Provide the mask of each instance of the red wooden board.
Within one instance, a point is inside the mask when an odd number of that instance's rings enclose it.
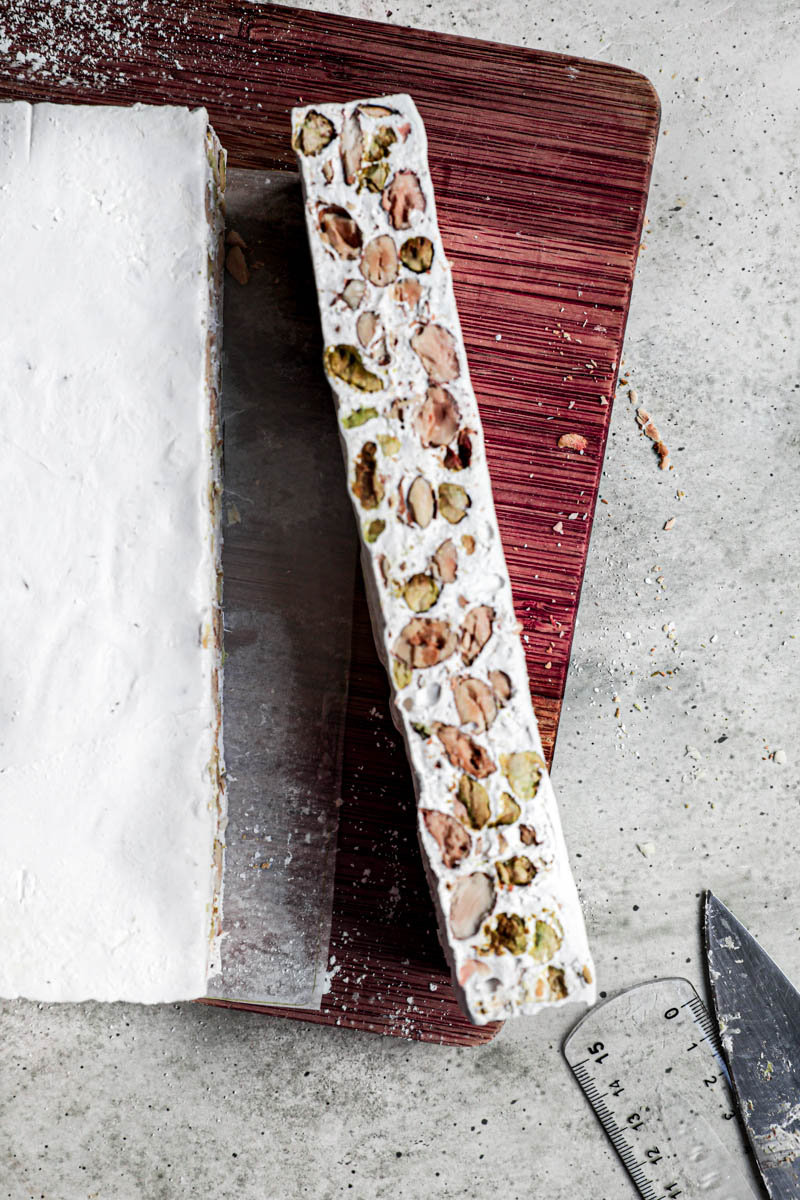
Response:
[[[5,18],[11,44],[0,67],[0,96],[63,101],[205,104],[234,166],[293,169],[288,110],[294,104],[408,91],[425,119],[442,233],[453,265],[457,300],[484,426],[498,513],[520,620],[524,624],[532,691],[547,754],[552,757],[659,122],[659,102],[648,80],[622,68],[542,52],[284,8],[232,4],[224,0],[157,0],[102,8],[102,20],[88,19],[92,6],[71,6],[69,18],[47,0],[27,0]],[[449,985],[416,844],[412,790],[401,742],[389,723],[386,681],[373,647],[363,594],[357,595],[331,950],[337,969],[320,1014],[267,1009],[285,1016],[434,1041],[475,1045],[492,1037],[498,1026],[475,1029],[460,1013]],[[583,454],[557,448],[560,435],[575,432],[588,440]]]

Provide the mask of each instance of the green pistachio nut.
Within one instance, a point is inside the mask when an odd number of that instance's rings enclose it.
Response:
[[[381,519],[375,519],[368,524],[365,529],[364,534],[365,541],[369,544],[373,544],[385,529],[386,522]]]
[[[441,483],[438,489],[439,512],[450,524],[456,524],[463,519],[470,504],[470,500],[465,489],[459,485],[451,483]]]
[[[568,990],[566,985],[565,974],[564,970],[550,965],[547,969],[547,977],[550,996],[550,1000],[561,1001],[568,999]]]
[[[314,110],[310,110],[305,117],[295,133],[294,144],[295,149],[299,148],[302,153],[309,156],[316,155],[330,143],[335,136],[335,129],[331,121],[322,114]]]
[[[493,927],[487,927],[489,938],[489,951],[496,954],[506,951],[519,956],[525,952],[528,942],[528,932],[523,918],[516,914],[498,913]]]
[[[521,751],[500,757],[501,766],[515,795],[522,799],[531,800],[536,795],[541,779],[544,766],[544,762],[540,755],[532,751]]]
[[[458,792],[458,799],[463,805],[467,811],[471,826],[475,829],[482,829],[489,820],[491,813],[489,798],[486,788],[468,775],[464,774],[459,781]]]
[[[352,411],[341,419],[342,428],[349,429],[359,427],[369,420],[377,418],[378,414],[378,410],[373,407],[361,407]]]
[[[534,934],[529,953],[537,963],[544,963],[550,960],[561,946],[562,940],[561,933],[551,924],[541,919],[536,919]]]
[[[389,163],[385,160],[366,164],[360,173],[360,185],[374,192],[381,192],[385,187],[389,177],[390,171]]]
[[[424,236],[410,237],[402,245],[399,253],[401,261],[407,268],[416,273],[424,273],[430,269],[433,259],[434,248],[431,240]]]
[[[497,873],[502,884],[522,886],[529,884],[537,873],[535,865],[525,856],[513,856],[507,860],[496,864]]]
[[[388,435],[378,435],[377,439],[383,451],[389,458],[399,453],[402,447],[400,440],[394,436]]]
[[[399,691],[410,685],[413,675],[413,673],[410,667],[397,658],[393,658],[392,673],[395,684]]]
[[[440,592],[439,585],[432,576],[423,574],[414,574],[405,585],[403,594],[406,602],[411,610],[417,613],[426,612],[435,604]]]
[[[359,352],[354,346],[343,344],[326,347],[324,357],[325,367],[329,374],[341,380],[350,386],[362,391],[375,392],[382,390],[383,386],[382,380],[364,366]]]
[[[514,823],[519,817],[521,813],[521,808],[509,793],[505,792],[501,794],[498,809],[498,815],[491,823],[492,826],[510,825]]]

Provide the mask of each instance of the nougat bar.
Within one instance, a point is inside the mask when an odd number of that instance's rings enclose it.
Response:
[[[391,677],[393,717],[406,742],[418,804],[418,832],[444,947],[460,1002],[473,1023],[480,1024],[572,1000],[594,1001],[595,985],[584,925],[531,702],[526,665],[492,498],[482,430],[454,299],[451,273],[439,233],[423,124],[409,95],[294,108],[291,127],[303,184],[306,221],[321,310],[325,367],[335,399],[350,491],[362,540],[362,561],[377,647]]]

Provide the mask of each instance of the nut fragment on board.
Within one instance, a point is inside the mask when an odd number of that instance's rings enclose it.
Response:
[[[654,451],[659,457],[659,469],[665,470],[669,468],[669,452],[662,438],[649,413],[644,408],[638,407],[636,414],[636,419],[644,435],[654,443],[653,447]]]
[[[241,285],[246,285],[250,279],[249,270],[242,250],[238,243],[230,246],[225,259],[225,266],[230,275]]]
[[[557,444],[559,448],[571,450],[582,454],[586,449],[588,445],[588,441],[584,436],[577,433],[566,433],[559,438]]]

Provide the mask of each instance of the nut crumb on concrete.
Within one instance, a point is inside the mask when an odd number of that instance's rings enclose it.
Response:
[[[669,461],[669,450],[664,442],[661,434],[655,425],[649,413],[644,408],[638,407],[636,414],[636,420],[643,434],[654,443],[653,448],[655,452],[659,457],[659,465],[661,470],[671,469]],[[633,391],[630,396],[633,397]]]

